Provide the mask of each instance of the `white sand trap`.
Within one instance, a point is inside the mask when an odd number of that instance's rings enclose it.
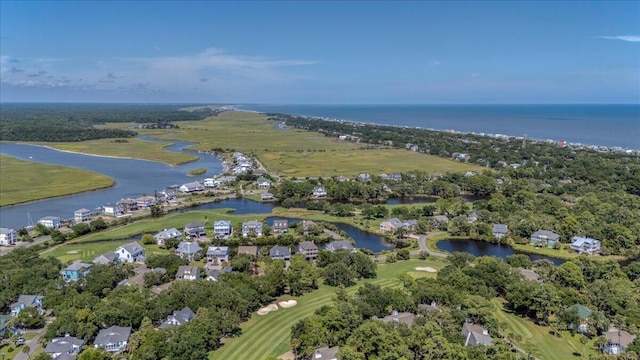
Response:
[[[289,308],[293,307],[297,305],[297,301],[295,300],[290,300],[286,301],[283,301],[278,303],[279,306],[283,308]]]
[[[266,307],[264,307],[260,309],[257,311],[258,315],[265,315],[269,313],[269,312],[276,311],[278,310],[278,306],[275,304],[271,304]]]
[[[437,270],[431,267],[416,267],[415,270],[420,271],[424,271],[433,273],[437,272]]]
[[[79,252],[79,250],[70,250],[72,251],[68,251],[67,254],[78,254]]]

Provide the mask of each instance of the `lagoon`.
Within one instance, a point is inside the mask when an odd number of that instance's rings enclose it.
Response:
[[[531,254],[513,249],[512,246],[497,244],[479,240],[449,239],[437,242],[436,246],[440,250],[446,251],[452,253],[457,251],[461,252],[465,252],[475,256],[496,256],[506,261],[508,255],[519,254],[524,254],[530,257],[531,261],[546,259],[552,261],[555,265],[559,265],[565,262],[567,260],[541,255]]]

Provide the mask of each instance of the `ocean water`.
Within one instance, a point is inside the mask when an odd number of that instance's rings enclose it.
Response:
[[[446,130],[515,136],[526,136],[531,139],[544,140],[550,139],[592,145],[619,147],[627,149],[640,149],[640,105],[408,105],[262,105],[242,104],[233,107],[243,110],[301,115],[398,126],[420,127],[425,129]]]

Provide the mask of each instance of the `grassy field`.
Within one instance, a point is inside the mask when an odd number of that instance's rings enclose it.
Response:
[[[4,206],[41,199],[78,193],[112,186],[115,182],[106,176],[83,170],[68,167],[24,161],[0,154],[0,206]]]
[[[41,257],[54,257],[60,260],[63,264],[67,264],[79,260],[86,262],[90,262],[96,257],[109,251],[114,251],[121,245],[131,242],[133,240],[116,240],[112,241],[108,241],[89,243],[73,243],[51,248],[42,252]],[[168,250],[160,249],[158,245],[152,244],[154,245],[143,245],[146,251],[147,256],[157,254],[164,254],[168,253]]]
[[[171,142],[156,142],[146,141],[134,138],[130,138],[123,142],[116,142],[112,139],[102,139],[69,143],[49,143],[43,144],[60,150],[77,152],[96,155],[130,158],[135,158],[167,163],[171,165],[176,165],[196,160],[197,156],[184,153],[174,152],[164,150],[164,147],[171,145]]]
[[[209,359],[225,359],[262,360],[270,356],[278,356],[292,349],[289,343],[290,329],[297,321],[309,315],[322,306],[331,304],[335,294],[335,288],[321,285],[319,289],[313,292],[294,298],[298,302],[297,306],[287,309],[281,308],[264,316],[255,315],[247,322],[242,324],[243,333],[240,337],[227,340],[222,348],[210,354]],[[386,287],[396,287],[401,284],[396,280],[396,276],[408,272],[413,275],[426,276],[436,276],[431,273],[419,273],[413,270],[419,266],[430,266],[440,270],[446,263],[431,259],[428,260],[414,260],[402,261],[392,264],[378,264],[378,279],[366,280],[358,284],[367,282]],[[353,294],[357,289],[357,285],[348,289],[349,293]]]

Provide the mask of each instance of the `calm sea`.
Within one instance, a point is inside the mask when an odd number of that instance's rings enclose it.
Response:
[[[426,129],[447,130],[516,136],[522,136],[526,134],[527,138],[542,140],[563,140],[573,143],[619,147],[630,149],[640,149],[640,105],[254,105],[234,105],[239,109],[266,112],[292,114],[398,126],[420,127]]]

